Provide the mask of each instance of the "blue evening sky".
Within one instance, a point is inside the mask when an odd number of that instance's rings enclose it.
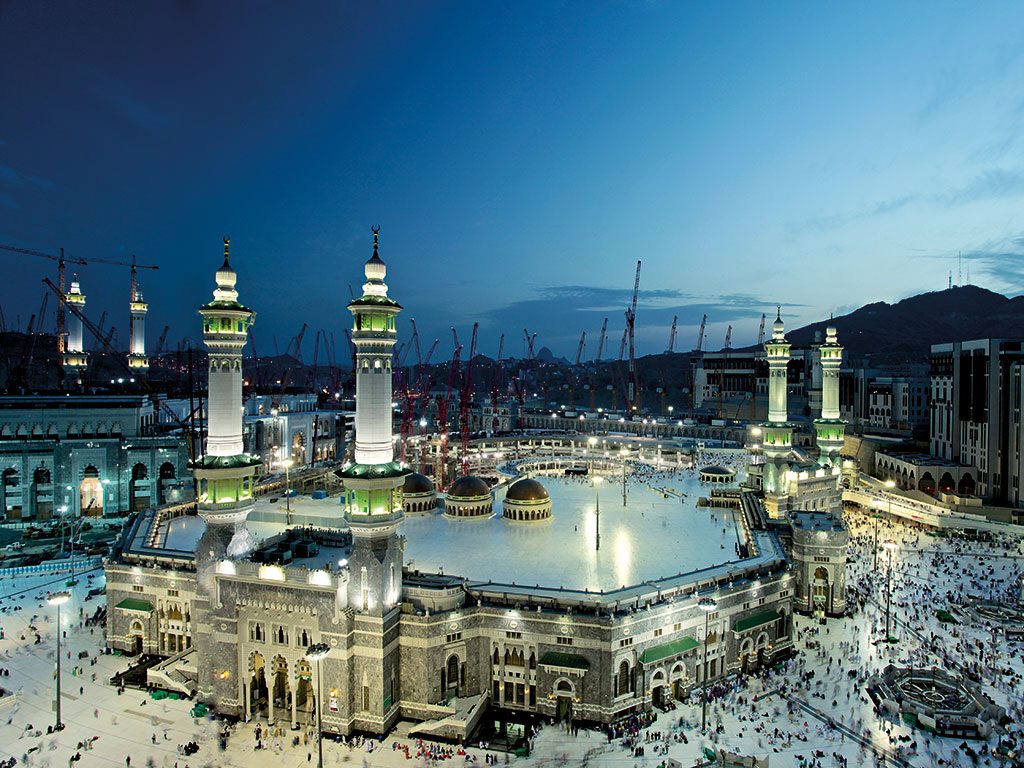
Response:
[[[259,311],[255,335],[261,354],[285,345],[303,324],[333,332],[342,357],[349,285],[358,292],[374,224],[382,225],[381,246],[394,296],[421,327],[424,348],[440,335],[439,357],[451,355],[450,325],[466,340],[474,320],[481,323],[481,350],[493,356],[502,331],[508,352],[521,355],[524,326],[557,353],[571,356],[584,329],[591,357],[602,318],[609,317],[609,354],[616,354],[637,258],[644,261],[636,335],[640,354],[664,350],[673,314],[680,316],[679,348],[690,349],[702,312],[710,315],[709,347],[719,347],[729,322],[737,344],[752,342],[761,313],[781,303],[791,325],[945,286],[961,251],[974,283],[1013,295],[1024,291],[1024,5],[1008,3],[474,2],[327,3],[211,2],[80,3],[15,1],[0,4],[0,242],[82,256],[128,257],[162,265],[158,278],[144,272],[150,345],[168,323],[170,344],[199,330],[194,308],[209,297],[223,234],[231,234],[243,301]],[[38,309],[47,262],[7,254],[0,300],[9,327]],[[112,267],[90,266],[81,273],[93,320],[107,309],[126,344],[127,275]]]

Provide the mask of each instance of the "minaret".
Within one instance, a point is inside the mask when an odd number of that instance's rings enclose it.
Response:
[[[88,354],[84,351],[83,336],[83,325],[80,316],[74,311],[69,311],[67,322],[68,336],[63,361],[63,365],[67,373],[76,377],[88,366]],[[85,310],[86,297],[81,291],[80,284],[76,273],[72,278],[70,288],[65,297],[66,304],[80,312]]]
[[[148,311],[148,306],[144,300],[141,288],[137,282],[135,265],[132,265],[132,294],[130,304],[130,343],[128,359],[129,367],[143,371],[147,370],[149,365],[145,350],[145,318]]]
[[[394,608],[400,600],[404,545],[395,532],[404,514],[400,489],[409,469],[394,461],[392,417],[392,358],[397,336],[396,317],[403,307],[387,296],[386,267],[378,252],[378,226],[373,231],[373,254],[364,267],[365,281],[362,296],[347,304],[354,317],[352,339],[356,349],[356,373],[355,460],[338,472],[345,486],[345,517],[353,536],[353,548],[350,557],[349,605],[357,611],[380,616]]]
[[[819,462],[824,465],[835,466],[839,460],[839,454],[844,442],[845,423],[840,419],[839,396],[839,380],[844,348],[838,343],[837,330],[831,317],[826,332],[826,340],[819,350],[822,373],[822,405],[820,417],[815,420],[816,439],[819,450]]]
[[[763,438],[762,442],[765,461],[763,488],[766,494],[784,492],[784,475],[792,448],[792,425],[788,423],[788,388],[787,369],[790,356],[790,345],[785,337],[784,324],[781,318],[781,307],[779,307],[771,338],[764,344],[769,368],[768,421],[762,426]]]
[[[224,238],[224,262],[215,276],[217,286],[213,293],[213,300],[198,309],[203,318],[204,341],[208,351],[207,441],[205,455],[193,464],[194,475],[198,483],[198,512],[206,523],[206,531],[197,546],[196,561],[198,571],[215,566],[220,560],[245,554],[251,542],[243,524],[253,505],[254,479],[261,461],[244,453],[242,437],[242,353],[255,312],[238,302],[238,293],[235,289],[237,277],[229,262],[229,239]]]
[[[378,227],[373,228],[373,256],[365,263],[363,293],[347,305],[354,317],[352,337],[356,350],[356,410],[355,459],[337,472],[344,485],[345,518],[354,539],[348,561],[348,608],[354,611],[352,633],[361,639],[354,647],[348,680],[356,681],[350,688],[350,710],[357,713],[355,727],[385,731],[398,720],[400,668],[396,638],[400,619],[405,540],[396,532],[403,517],[402,487],[409,469],[394,461],[392,419],[392,358],[396,337],[396,316],[403,308],[387,295],[386,268],[378,253]]]

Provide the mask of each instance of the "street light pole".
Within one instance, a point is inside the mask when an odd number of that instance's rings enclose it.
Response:
[[[887,580],[886,593],[886,624],[885,641],[888,643],[890,635],[891,601],[892,559],[892,554],[897,544],[892,540],[888,540],[885,544],[888,554]]]
[[[594,476],[593,481],[595,489],[596,503],[596,507],[595,511],[596,515],[596,543],[595,550],[599,552],[600,546],[600,500],[599,489],[602,478],[598,476]]]
[[[876,512],[874,528],[874,542],[873,565],[873,571],[877,573],[878,561],[878,517]],[[884,482],[885,487],[890,490],[895,487],[895,482],[891,479]],[[889,514],[891,519],[891,496],[887,495],[887,499]]]
[[[707,697],[708,665],[707,661],[709,640],[709,625],[710,613],[714,611],[717,607],[717,601],[709,597],[707,598],[702,598],[698,601],[698,605],[705,613],[705,627],[702,666],[702,724],[701,729],[702,733],[706,733],[707,707]]]
[[[61,605],[70,600],[70,594],[66,592],[59,592],[50,596],[47,601],[51,605],[57,608],[56,643],[56,672],[55,711],[55,723],[54,730],[59,731],[63,729],[61,712]]]
[[[318,756],[318,768],[323,768],[323,750],[322,727],[322,682],[321,661],[330,653],[330,647],[325,643],[320,642],[309,646],[306,651],[307,660],[316,661],[317,673],[317,684],[315,705],[316,709]]]

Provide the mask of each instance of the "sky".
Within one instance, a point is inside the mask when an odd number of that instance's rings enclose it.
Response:
[[[481,351],[493,357],[504,332],[506,356],[524,354],[523,329],[557,354],[571,358],[586,330],[585,360],[595,355],[602,319],[609,318],[604,358],[617,355],[638,259],[643,262],[636,328],[638,355],[665,350],[673,316],[678,316],[677,350],[693,348],[702,314],[709,314],[707,348],[719,348],[731,323],[734,345],[753,343],[762,313],[781,306],[789,327],[946,286],[950,277],[1016,296],[1024,290],[1024,9],[1019,2],[792,3],[634,2],[232,2],[62,3],[6,0],[0,14],[0,243],[84,258],[137,259],[161,270],[142,273],[150,347],[168,324],[168,345],[201,335],[195,307],[209,298],[225,235],[229,235],[242,300],[258,312],[254,333],[259,355],[285,348],[304,322],[310,325],[302,350],[308,361],[317,329],[334,336],[342,360],[350,288],[358,293],[376,224],[392,296],[406,306],[398,326],[404,340],[415,317],[424,349],[440,337],[436,359],[451,356],[453,325],[464,344],[478,321]],[[0,307],[10,328],[38,311],[50,262],[1,251]],[[106,312],[127,345],[128,270],[92,264],[80,272],[91,320]]]

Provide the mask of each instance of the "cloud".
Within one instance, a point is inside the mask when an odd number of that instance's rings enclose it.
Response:
[[[954,189],[938,197],[938,201],[950,207],[967,204],[982,200],[995,199],[1020,196],[1024,193],[1024,170],[995,168],[983,172],[958,189]]]
[[[957,252],[949,252],[937,254],[926,254],[924,258],[940,260],[954,266],[958,258],[967,263],[964,276],[965,283],[968,271],[972,272],[970,284],[978,285],[981,275],[990,277],[997,283],[996,288],[1016,294],[1024,293],[1024,232],[1009,237],[990,240]]]
[[[12,167],[4,165],[0,165],[0,183],[11,188],[20,188],[47,189],[53,186],[52,182],[43,178],[27,174],[24,174]]]

